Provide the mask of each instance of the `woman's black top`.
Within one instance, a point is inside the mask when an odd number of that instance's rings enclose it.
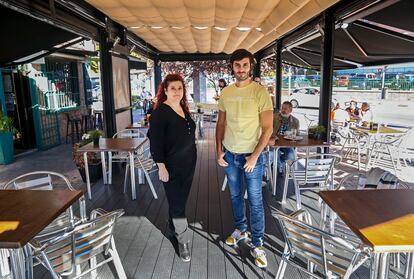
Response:
[[[161,104],[151,115],[148,136],[150,140],[150,148],[153,159],[156,163],[175,164],[177,163],[182,164],[189,161],[194,162],[196,156],[195,133],[196,126],[189,113],[185,112],[185,119],[179,115],[169,106],[165,104]]]

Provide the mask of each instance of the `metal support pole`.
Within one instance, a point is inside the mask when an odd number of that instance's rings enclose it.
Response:
[[[158,60],[154,60],[154,79],[155,93],[156,95],[156,91],[157,93],[158,88],[162,81],[161,74],[161,61],[157,59]]]
[[[276,43],[276,65],[275,69],[276,75],[276,80],[275,101],[275,107],[277,111],[279,111],[281,106],[282,90],[282,61],[281,57],[282,51],[282,42],[283,41],[279,40]]]
[[[331,106],[333,82],[332,81],[333,73],[334,51],[334,19],[333,15],[332,10],[328,10],[323,13],[322,34],[322,44],[321,77],[321,89],[319,107],[319,125],[323,125],[326,129],[326,134],[324,140],[328,141],[329,136],[330,132],[330,106]]]
[[[111,137],[116,131],[115,106],[114,101],[113,83],[112,62],[112,57],[110,51],[110,44],[108,41],[108,33],[105,29],[101,29],[99,34],[100,51],[101,83],[103,102],[104,125],[105,133],[106,137]]]
[[[253,70],[253,78],[260,77],[261,77],[261,72],[260,68],[261,62],[261,57],[260,57],[256,55],[255,57],[256,63],[256,64]]]

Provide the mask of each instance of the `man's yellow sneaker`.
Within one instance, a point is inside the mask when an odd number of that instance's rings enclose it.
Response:
[[[256,266],[263,268],[267,267],[268,263],[267,262],[266,254],[263,247],[259,246],[261,247],[256,247],[253,249],[251,251],[252,256],[254,257]]]
[[[225,243],[230,246],[235,246],[240,241],[248,238],[248,231],[242,232],[238,229],[234,229],[236,230],[226,239]]]

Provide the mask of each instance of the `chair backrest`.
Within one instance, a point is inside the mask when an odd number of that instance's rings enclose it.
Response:
[[[133,129],[126,129],[119,131],[113,135],[113,138],[145,138],[146,136],[146,134],[142,132],[138,129],[131,128]]]
[[[36,171],[34,172],[30,172],[19,176],[11,180],[4,185],[2,189],[29,190],[53,190],[54,186],[52,182],[52,177],[56,178],[63,181],[63,186],[68,188],[68,189],[73,191],[75,190],[72,186],[69,180],[63,175],[59,173],[50,171]]]
[[[305,214],[306,219],[310,220],[310,216],[306,211],[300,210],[290,215],[286,215],[280,212],[276,213],[276,217],[280,223],[287,247],[288,252],[292,257],[299,256],[314,264],[321,269],[323,275],[327,276],[333,273],[346,278],[360,265],[368,258],[368,254],[366,254],[360,249],[344,239],[335,235],[317,228],[308,223],[299,220],[299,217]],[[361,254],[360,258],[355,254]]]
[[[64,276],[68,276],[74,272],[75,266],[83,263],[94,257],[98,254],[104,252],[106,253],[110,247],[110,243],[112,239],[115,224],[118,218],[124,214],[124,210],[120,209],[108,213],[100,214],[96,217],[85,223],[78,225],[73,229],[43,245],[43,248],[55,272]]]
[[[353,173],[346,176],[341,180],[336,190],[347,190],[370,189],[392,189],[403,188],[409,188],[399,180],[398,177],[386,170],[382,169],[378,167],[374,167],[368,173],[363,172]]]
[[[322,182],[326,184],[333,169],[334,165],[340,162],[341,158],[339,155],[333,154],[317,154],[315,155],[311,155],[301,159],[297,160],[299,166],[303,168],[303,170],[299,169],[294,172],[295,178],[300,184],[315,183]],[[297,164],[292,164],[293,166]]]

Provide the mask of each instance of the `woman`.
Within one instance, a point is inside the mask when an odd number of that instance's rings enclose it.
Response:
[[[189,246],[190,241],[189,236],[188,224],[185,213],[186,204],[192,182],[195,169],[196,160],[195,129],[196,125],[192,119],[189,110],[186,95],[186,90],[183,78],[177,74],[168,74],[159,87],[157,94],[157,101],[154,106],[154,110],[150,119],[150,126],[149,133],[151,154],[159,169],[159,179],[163,182],[169,206],[169,227],[178,241],[179,255],[183,261],[188,262],[191,258]]]

